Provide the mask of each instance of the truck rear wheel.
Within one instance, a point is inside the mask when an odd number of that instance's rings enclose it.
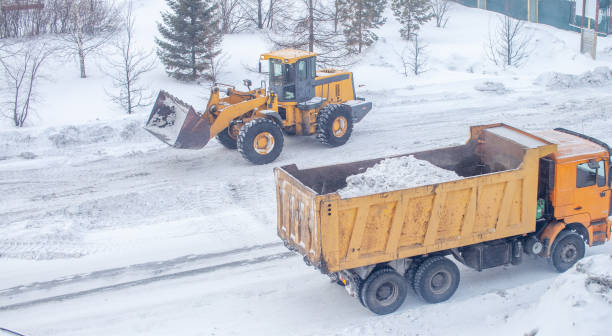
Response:
[[[576,262],[584,257],[585,253],[585,243],[583,238],[577,232],[566,231],[559,234],[552,252],[551,256],[554,267],[561,273],[566,271],[573,266]]]
[[[230,133],[231,127],[228,127],[221,131],[216,137],[219,142],[225,147],[229,149],[237,149],[237,135],[234,136]]]
[[[450,260],[442,256],[436,256],[427,259],[420,265],[414,277],[414,288],[418,296],[427,302],[432,303],[442,302],[448,300],[455,292],[458,287],[460,276],[458,267]]]
[[[273,121],[265,118],[258,118],[246,123],[240,130],[237,141],[237,148],[244,158],[253,163],[258,165],[270,163],[276,159],[281,153],[284,141],[281,128]]]
[[[407,294],[407,284],[403,277],[394,270],[389,268],[384,268],[371,273],[363,284],[360,297],[363,305],[376,314],[383,315],[391,313],[397,310],[403,303]]]
[[[346,143],[352,134],[353,125],[353,121],[351,113],[347,108],[341,105],[333,104],[329,104],[320,110],[317,116],[317,125],[316,136],[319,141],[327,145],[334,147],[340,146]]]

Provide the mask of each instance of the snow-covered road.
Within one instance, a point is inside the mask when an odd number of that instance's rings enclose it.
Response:
[[[287,138],[283,152],[277,161],[267,166],[251,166],[236,153],[213,141],[202,151],[180,151],[166,147],[139,127],[144,114],[114,122],[88,124],[77,127],[1,132],[3,155],[0,161],[0,265],[0,326],[18,330],[30,335],[160,335],[261,334],[358,333],[364,320],[373,322],[368,328],[383,322],[382,331],[363,329],[365,333],[382,332],[387,319],[405,319],[414,334],[444,334],[463,324],[481,324],[476,334],[503,323],[511,312],[531,305],[557,274],[543,260],[528,260],[519,267],[504,267],[480,273],[464,268],[458,293],[447,303],[427,306],[411,295],[398,313],[380,320],[317,271],[305,266],[301,259],[288,254],[276,236],[276,207],[272,167],[293,163],[305,167],[418,151],[461,143],[467,140],[470,125],[504,122],[529,130],[567,127],[612,143],[611,86],[552,90],[510,77],[503,83],[511,92],[500,94],[475,90],[484,80],[379,91],[361,91],[376,107],[355,129],[352,139],[343,148],[325,148],[312,137]],[[587,250],[589,254],[612,253],[612,244]],[[444,322],[438,317],[456,313],[460,317]]]

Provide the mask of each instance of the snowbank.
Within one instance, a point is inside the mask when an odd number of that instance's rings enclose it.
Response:
[[[566,273],[559,275],[542,296],[537,304],[518,314],[508,321],[508,325],[523,325],[526,329],[521,332],[537,332],[537,336],[570,335],[609,335],[609,320],[612,315],[612,254],[603,254],[586,258],[579,262],[576,266]]]
[[[604,66],[595,68],[593,71],[588,71],[578,75],[566,74],[555,72],[549,72],[541,74],[536,80],[534,84],[545,86],[552,89],[569,88],[591,87],[596,86],[600,86],[609,82],[612,81],[612,70],[607,67]]]
[[[338,191],[342,198],[348,198],[409,188],[439,183],[455,180],[460,178],[455,172],[446,170],[438,167],[426,161],[416,159],[413,155],[394,158],[386,159],[368,169],[363,173],[350,176],[346,179],[347,183],[346,187]]]

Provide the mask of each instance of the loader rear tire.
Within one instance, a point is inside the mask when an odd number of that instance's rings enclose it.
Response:
[[[383,315],[391,313],[397,310],[403,303],[407,295],[407,285],[405,280],[401,275],[391,268],[384,268],[376,271],[370,274],[363,284],[360,297],[363,305],[376,314]]]
[[[237,146],[238,150],[245,159],[257,165],[267,164],[275,160],[281,153],[284,141],[281,128],[272,120],[263,118],[258,118],[246,123],[240,130],[237,141]]]
[[[225,147],[229,149],[237,149],[237,138],[232,137],[229,130],[230,130],[229,127],[221,131],[216,137],[219,142]]]
[[[352,114],[345,106],[334,104],[329,104],[322,108],[317,115],[317,123],[316,138],[322,143],[332,147],[340,146],[346,143],[352,134],[353,124]]]
[[[442,256],[435,256],[427,259],[419,266],[414,276],[413,283],[416,294],[425,301],[429,303],[438,303],[448,300],[454,294],[458,287],[460,276],[459,270],[455,263],[448,259]]]

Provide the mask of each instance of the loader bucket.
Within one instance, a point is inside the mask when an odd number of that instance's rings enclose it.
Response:
[[[210,138],[210,122],[196,113],[193,107],[183,102],[175,97],[164,91],[160,91],[148,120],[144,128],[159,139],[172,147],[184,149],[200,149],[206,145]]]

